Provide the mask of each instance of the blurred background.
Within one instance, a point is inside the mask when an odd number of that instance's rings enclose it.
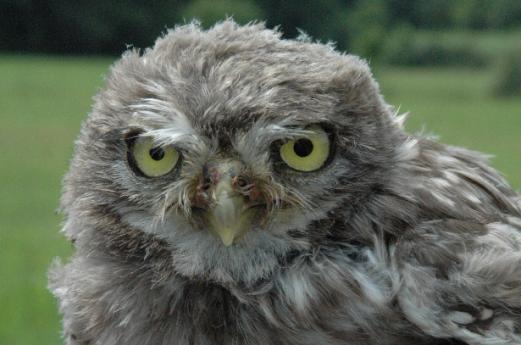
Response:
[[[492,164],[503,172],[515,188],[521,189],[521,2],[517,0],[176,0],[137,1],[0,0],[0,341],[2,345],[61,344],[59,319],[55,301],[46,289],[46,269],[55,256],[66,258],[72,253],[70,246],[59,233],[61,217],[54,212],[58,204],[61,180],[72,154],[73,141],[109,66],[129,46],[144,48],[153,44],[155,38],[167,29],[197,17],[205,27],[231,15],[242,24],[252,20],[265,21],[268,27],[279,27],[289,39],[303,31],[322,42],[335,41],[339,50],[360,55],[369,61],[388,101],[411,115],[407,127],[412,131],[424,130],[439,135],[441,141],[494,154]]]

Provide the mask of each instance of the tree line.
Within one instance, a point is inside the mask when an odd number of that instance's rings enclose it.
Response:
[[[76,0],[0,0],[0,51],[60,54],[120,54],[129,45],[143,48],[151,45],[158,35],[177,24],[190,21],[194,17],[200,19],[205,27],[228,15],[243,23],[253,20],[265,21],[268,27],[280,27],[286,37],[295,37],[302,30],[317,39],[324,41],[334,40],[340,49],[364,53],[370,56],[377,55],[382,39],[394,31],[406,27],[410,30],[438,30],[442,29],[475,30],[508,30],[521,27],[521,1],[517,0],[298,0],[159,0],[152,1],[124,0]]]

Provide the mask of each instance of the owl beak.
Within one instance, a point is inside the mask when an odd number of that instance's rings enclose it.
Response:
[[[217,183],[213,192],[214,206],[209,213],[209,221],[213,230],[220,238],[225,246],[230,246],[236,238],[242,234],[248,228],[251,221],[251,214],[247,210],[245,201],[243,196],[235,192],[232,186],[232,177],[226,176]]]
[[[220,195],[216,201],[217,203],[211,214],[210,221],[213,229],[221,239],[225,246],[230,246],[233,242],[236,236],[240,233],[243,226],[241,220],[240,210],[242,209],[242,198],[225,195]]]

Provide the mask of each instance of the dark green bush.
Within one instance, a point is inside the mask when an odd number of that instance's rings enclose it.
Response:
[[[194,18],[199,19],[203,26],[207,27],[211,26],[217,22],[221,21],[227,17],[233,17],[238,22],[242,24],[255,20],[262,20],[266,18],[261,8],[252,0],[196,0],[189,3],[182,13],[183,17],[187,20]]]
[[[481,67],[486,66],[489,62],[489,58],[481,51],[475,47],[469,42],[461,41],[457,42],[433,38],[431,39],[426,39],[415,34],[414,30],[408,26],[401,26],[391,33],[385,43],[382,54],[382,61],[387,64],[409,66],[422,66],[426,65],[435,66]]]
[[[492,91],[495,96],[502,97],[507,97],[516,96],[521,97],[521,49],[517,49],[509,52],[499,59],[496,71],[495,79]]]
[[[387,28],[389,20],[388,15],[388,11],[386,1],[382,0],[366,0],[357,2],[353,8],[346,14],[345,22],[347,30],[348,48],[349,52],[359,55],[373,62],[378,61],[382,52],[383,42],[385,42],[385,37],[387,33]]]
[[[0,0],[0,52],[66,53],[81,54],[119,54],[130,44],[139,47],[148,47],[160,33],[175,25],[196,17],[207,27],[229,15],[242,23],[252,20],[265,20],[269,27],[280,26],[286,38],[295,37],[301,29],[320,41],[336,41],[339,49],[359,54],[373,61],[379,61],[384,45],[392,31],[404,23],[415,29],[424,31],[437,30],[473,32],[516,30],[521,27],[521,0],[282,0],[157,0],[153,1],[131,0],[99,0],[81,1],[59,0]],[[400,46],[392,47],[389,58],[403,64],[422,64],[427,60],[436,64],[465,65],[480,65],[482,58],[475,56],[473,47],[464,40],[462,45],[449,45],[445,42],[422,42],[416,39],[414,43],[415,50],[404,60]],[[400,43],[402,38],[395,38]]]
[[[383,45],[381,55],[381,61],[386,64],[397,65],[410,65],[412,60],[411,57],[411,51],[413,50],[415,43],[414,44],[415,39],[414,30],[409,24],[402,24],[389,35],[388,36]]]

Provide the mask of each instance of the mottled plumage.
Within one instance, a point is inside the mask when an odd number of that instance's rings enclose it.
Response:
[[[55,263],[50,272],[50,287],[59,301],[66,344],[123,345],[294,345],[521,344],[521,198],[487,162],[483,155],[460,148],[442,145],[429,138],[406,133],[402,127],[404,119],[384,101],[366,63],[357,57],[337,53],[332,46],[300,40],[282,40],[279,33],[257,25],[239,26],[228,20],[205,32],[196,24],[180,26],[158,39],[154,47],[143,52],[129,51],[112,67],[105,87],[96,97],[92,111],[83,125],[65,184],[61,205],[66,217],[63,230],[75,246],[75,253],[68,264]],[[283,143],[308,135],[319,126],[322,139],[330,141],[329,157],[318,170],[304,172],[289,168],[278,153]],[[135,168],[132,158],[133,144],[141,138],[151,138],[158,147],[174,147],[181,157],[171,172],[159,177],[146,177]],[[228,225],[238,204],[250,207],[237,232],[222,234],[208,219]],[[216,192],[225,182],[225,192]]]

